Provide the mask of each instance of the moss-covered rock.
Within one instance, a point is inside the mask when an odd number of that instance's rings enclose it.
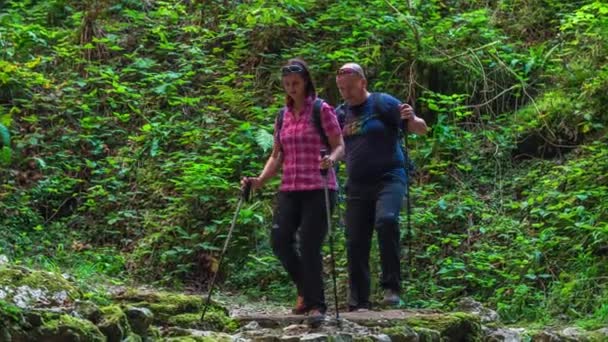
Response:
[[[130,325],[132,329],[136,334],[145,335],[149,328],[153,320],[154,316],[151,310],[144,308],[132,307],[130,306],[125,309],[128,320]]]
[[[232,332],[239,328],[238,323],[229,317],[222,311],[214,310],[210,310],[205,315],[204,322],[201,318],[202,312],[181,314],[169,318],[168,323],[171,325],[187,328],[218,331],[228,332]]]
[[[204,322],[200,320],[202,310],[204,305],[204,301],[202,297],[198,296],[165,292],[143,291],[135,289],[130,289],[114,298],[120,301],[126,306],[146,308],[152,311],[153,315],[152,323],[159,325],[172,325],[187,328],[202,329],[218,331],[231,332],[238,328],[238,323],[228,316],[228,310],[212,302],[206,314]]]
[[[173,326],[176,326],[184,328],[189,328],[196,329],[201,327],[201,315],[197,313],[185,313],[187,314],[182,314],[174,316],[168,319],[168,323]]]
[[[102,317],[97,326],[102,333],[106,336],[109,342],[121,342],[131,331],[126,314],[122,310],[118,305],[111,305],[101,308]]]
[[[115,297],[119,301],[131,303],[148,303],[155,309],[170,314],[199,311],[203,306],[204,302],[202,296],[189,295],[178,293],[149,291],[134,289],[129,289]]]
[[[604,328],[599,330],[591,332],[589,336],[589,341],[594,342],[607,341],[608,339],[608,328]]]
[[[545,330],[533,329],[526,330],[523,334],[524,335],[524,339],[536,342],[551,342],[555,341],[574,342],[603,342],[608,341],[608,335],[599,333],[596,331],[588,331],[575,327],[567,327],[562,329],[550,328]],[[498,339],[492,339],[492,341],[498,341]]]
[[[355,339],[354,338],[353,334],[349,333],[342,333],[344,332],[334,335],[330,336],[330,341],[333,342],[351,342]]]
[[[0,299],[0,342],[4,342],[25,340],[26,332],[24,328],[27,324],[21,309]]]
[[[442,342],[442,338],[440,332],[438,331],[422,327],[415,327],[414,330],[417,333],[419,342]]]
[[[23,322],[23,310],[20,308],[10,303],[0,299],[0,321],[4,321]]]
[[[373,338],[372,338],[368,336],[356,336],[354,337],[353,338],[353,342],[374,342]]]
[[[305,335],[301,337],[300,341],[303,342],[329,342],[331,341],[330,336],[324,333],[311,333]],[[279,341],[281,340],[277,338]]]
[[[413,329],[406,325],[398,326],[387,328],[381,330],[382,333],[388,335],[393,342],[416,342],[419,340],[418,335]]]
[[[218,332],[201,331],[192,329],[174,328],[167,329],[167,337],[163,338],[163,341],[168,341],[193,342],[209,342],[213,341],[222,342],[229,342],[233,341],[233,337],[227,334]]]
[[[80,297],[79,291],[68,281],[60,275],[54,273],[7,265],[2,265],[0,268],[0,293],[4,300],[22,308],[35,306],[64,305]]]
[[[156,341],[160,339],[161,339],[162,334],[160,328],[155,326],[150,326],[148,329],[146,334],[142,336],[144,342],[152,341]]]
[[[43,319],[43,314],[39,312],[34,311],[24,312],[24,317],[26,322],[26,326],[33,327],[31,328],[36,328],[42,326],[44,322]]]
[[[433,330],[438,332],[444,340],[452,342],[463,341],[469,342],[482,340],[482,332],[480,320],[478,316],[472,314],[462,313],[431,314],[416,315],[405,318],[405,323],[415,329],[420,335],[419,328],[423,328]]]
[[[32,334],[35,336],[35,340],[51,342],[78,341],[102,342],[106,341],[106,337],[102,333],[93,323],[87,320],[76,318],[66,314],[62,314],[45,322],[44,325],[37,329],[38,330]]]
[[[231,338],[225,339],[218,339],[218,337],[214,336],[197,337],[193,336],[185,336],[181,337],[174,337],[165,339],[162,341],[173,342],[231,342],[232,340]]]
[[[200,312],[204,304],[204,300],[201,296],[189,295],[178,293],[149,291],[145,291],[136,289],[129,289],[119,295],[115,296],[115,299],[123,303],[139,307],[145,307],[153,311],[155,317],[163,321],[169,317],[178,314]],[[212,309],[224,311],[227,315],[228,311],[226,309],[212,302],[210,306]]]
[[[143,342],[143,338],[138,335],[133,333],[131,333],[121,342]]]
[[[94,303],[90,301],[84,301],[76,300],[74,307],[74,315],[81,318],[89,320],[95,324],[99,323],[102,318],[102,312],[98,306]]]

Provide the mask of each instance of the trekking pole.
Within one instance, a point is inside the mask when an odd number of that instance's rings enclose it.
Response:
[[[409,160],[408,131],[408,120],[403,120],[405,121],[404,126],[404,137],[406,168],[405,170],[406,174],[406,208],[407,226],[406,233],[408,242],[407,253],[406,259],[408,263],[408,281],[412,282],[411,281],[412,269],[413,265],[412,258],[412,242],[411,219],[411,211],[410,188],[410,165],[411,161]]]
[[[227,236],[219,259],[217,268],[213,276],[208,293],[201,317],[201,321],[203,321],[209,305],[212,293],[216,279],[218,272],[219,274],[220,267],[230,239],[236,223],[237,218],[243,203],[248,200],[251,188],[251,182],[247,181],[243,189],[241,190],[241,194],[238,202],[236,210],[233,217],[229,231]]]
[[[324,188],[325,198],[326,214],[328,231],[330,246],[331,266],[331,270],[333,281],[333,286],[335,303],[336,317],[336,322],[340,327],[338,302],[337,287],[335,264],[334,246],[333,235],[331,227],[331,216],[329,195],[328,184],[328,173],[329,169],[327,168],[325,169],[321,169],[320,171],[324,178],[325,182]],[[320,152],[322,159],[328,154],[327,150],[323,148]]]

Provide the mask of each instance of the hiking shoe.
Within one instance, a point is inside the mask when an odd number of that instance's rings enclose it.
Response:
[[[300,315],[305,314],[308,310],[304,302],[304,298],[302,296],[298,296],[297,299],[296,306],[292,309],[292,313],[295,314]]]
[[[325,318],[325,314],[319,310],[317,309],[313,309],[308,312],[307,321],[308,325],[312,328],[317,328],[321,325]]]
[[[399,306],[401,302],[398,292],[395,291],[391,289],[385,289],[384,293],[383,304],[383,305],[390,306]]]
[[[371,311],[371,304],[369,303],[361,305],[349,305],[348,307],[348,311],[351,312],[362,312]]]

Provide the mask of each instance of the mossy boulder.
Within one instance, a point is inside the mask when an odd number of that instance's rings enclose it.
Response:
[[[183,294],[166,292],[146,291],[135,289],[129,289],[119,295],[115,296],[115,299],[125,304],[130,304],[139,307],[145,307],[151,310],[154,314],[156,320],[165,321],[170,317],[177,314],[186,313],[191,313],[200,311],[203,306],[203,299],[199,296],[187,295]]]
[[[71,303],[76,299],[80,298],[80,293],[71,283],[58,274],[44,271],[32,270],[22,267],[12,266],[5,264],[0,266],[0,298],[19,307],[24,308],[43,306],[59,306]]]
[[[383,333],[396,338],[408,340],[415,337],[410,331],[412,328],[417,335],[420,341],[482,341],[482,332],[480,319],[477,315],[459,312],[451,313],[431,312],[427,310],[384,310],[382,311],[371,311],[363,313],[346,313],[341,316],[350,321],[366,327],[381,328]]]
[[[50,342],[61,342],[70,341],[105,342],[106,338],[98,328],[90,321],[74,317],[66,314],[62,314],[57,317],[50,318],[45,321],[44,325],[37,329],[33,332],[34,340]]]
[[[150,326],[145,336],[143,336],[144,338],[143,337],[144,342],[149,341],[155,341],[161,339],[162,333],[159,327],[155,326]]]
[[[419,339],[418,334],[410,327],[406,325],[398,326],[387,328],[382,329],[382,333],[389,336],[392,342],[417,342]]]
[[[222,311],[214,310],[210,310],[205,315],[204,321],[201,318],[202,312],[181,314],[169,318],[168,321],[169,325],[178,326],[184,328],[229,332],[233,332],[239,327],[238,323],[229,317]]]
[[[28,325],[27,324],[21,309],[5,301],[0,300],[0,342],[4,342],[25,340],[26,334],[24,327]]]
[[[206,336],[202,337],[190,336],[185,336],[181,337],[174,337],[165,339],[162,341],[171,342],[230,342],[233,340],[229,337],[225,338],[220,338],[216,336]]]
[[[107,337],[108,342],[119,342],[128,336],[131,332],[127,317],[120,307],[116,305],[112,305],[101,308],[102,317],[97,326],[102,333]]]
[[[23,310],[20,308],[10,303],[0,299],[0,321],[5,322],[14,322],[18,323],[23,322]]]
[[[146,334],[153,320],[154,316],[151,310],[145,308],[133,307],[129,306],[125,308],[126,314],[129,321],[129,324],[134,332],[138,334],[142,335]]]
[[[133,333],[130,333],[126,338],[121,341],[124,342],[143,342],[143,338],[138,335]]]
[[[238,323],[228,316],[228,310],[221,306],[214,303],[211,303],[207,311],[204,322],[200,320],[204,303],[203,297],[193,295],[179,294],[167,292],[143,291],[135,289],[130,289],[114,297],[125,306],[130,306],[149,309],[153,314],[152,324],[176,326],[186,328],[212,330],[217,331],[232,332],[238,328]]]
[[[414,330],[417,333],[419,342],[443,342],[440,332],[438,331],[422,327],[415,327]]]
[[[575,327],[560,328],[562,329],[552,328],[544,330],[532,329],[526,330],[524,333],[524,339],[536,342],[546,342],[561,341],[568,342],[572,341],[591,342],[603,342],[608,341],[608,329],[602,333],[599,331],[588,331]],[[492,341],[498,341],[498,339],[492,339]]]
[[[421,341],[431,341],[435,340],[434,334],[421,330],[420,328],[438,332],[442,339],[446,341],[453,342],[465,341],[470,342],[482,340],[482,332],[480,320],[478,316],[472,314],[460,313],[427,314],[415,315],[407,317],[404,321],[407,325],[413,327],[418,334]],[[421,336],[426,334],[430,336]]]
[[[77,300],[74,306],[73,315],[81,318],[86,319],[96,324],[102,319],[102,312],[98,306],[94,303],[90,301],[83,301]]]
[[[173,327],[167,330],[167,336],[162,340],[165,341],[190,342],[209,342],[213,341],[218,342],[231,342],[234,340],[233,337],[227,334],[218,332],[203,331],[192,329],[186,329]]]

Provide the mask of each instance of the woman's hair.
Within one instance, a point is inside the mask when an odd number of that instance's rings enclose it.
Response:
[[[288,74],[293,73],[300,74],[306,84],[306,96],[311,97],[316,97],[316,92],[314,84],[308,66],[306,62],[300,58],[294,58],[288,60],[286,64],[281,68],[282,77]],[[286,95],[286,104],[289,106],[293,105],[293,99],[288,95]]]

